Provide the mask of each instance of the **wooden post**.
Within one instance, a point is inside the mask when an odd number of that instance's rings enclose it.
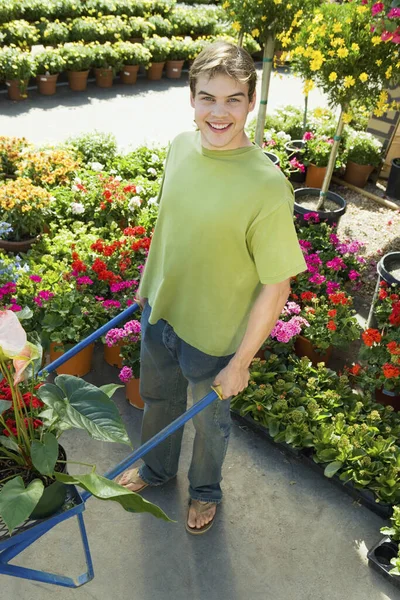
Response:
[[[341,111],[339,119],[334,137],[334,142],[332,147],[326,172],[322,186],[316,210],[323,210],[324,204],[327,194],[331,180],[335,165],[336,159],[338,152],[342,134],[344,126],[343,113],[344,115],[344,107],[341,107]]]
[[[243,47],[244,30],[240,30],[238,38],[238,45],[239,47]]]
[[[257,118],[257,122],[255,136],[255,143],[262,147],[266,112],[273,62],[275,43],[275,38],[272,34],[268,37],[264,46],[263,57],[263,70],[262,75],[261,96]]]

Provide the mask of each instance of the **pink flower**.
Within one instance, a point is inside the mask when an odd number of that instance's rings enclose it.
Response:
[[[9,311],[10,310],[14,312],[18,312],[22,310],[22,306],[19,305],[15,303],[14,303],[9,307]]]
[[[119,374],[119,379],[124,383],[126,383],[133,378],[133,372],[131,368],[126,366],[124,366],[121,370]]]
[[[270,336],[277,339],[280,342],[286,343],[290,341],[293,337],[298,335],[302,329],[302,325],[309,326],[309,323],[303,318],[298,316],[294,316],[287,323],[279,319],[271,332]]]
[[[349,279],[351,280],[355,280],[362,276],[355,270],[351,270],[349,273]]]
[[[337,235],[335,234],[330,234],[329,238],[330,242],[334,245],[336,245],[340,243],[340,241]]]
[[[29,279],[35,282],[39,282],[38,283],[42,281],[42,277],[37,275],[32,275],[28,277],[30,278]]]
[[[102,302],[102,304],[105,309],[112,308],[119,308],[121,307],[121,303],[119,301],[111,300],[106,300]]]
[[[318,254],[317,253],[313,253],[305,256],[306,263],[307,265],[307,269],[310,273],[314,273],[318,272],[319,268],[322,264],[322,262]]]
[[[326,285],[327,287],[327,293],[330,294],[331,294],[340,289],[340,284],[336,282],[332,281],[327,281]]]
[[[304,133],[303,138],[304,141],[308,141],[315,138],[314,134],[311,132],[309,131]]]
[[[378,2],[373,5],[371,11],[373,16],[374,15],[381,13],[384,9],[384,5],[382,2]]]
[[[325,282],[326,279],[325,276],[318,274],[320,273],[316,273],[311,277],[309,279],[310,282],[315,284],[320,285]]]
[[[303,252],[303,253],[308,254],[308,251],[312,249],[312,245],[310,241],[306,240],[301,240],[300,238],[299,243],[299,244]]]
[[[289,162],[292,168],[298,170],[300,170],[303,174],[305,171],[305,166],[299,161],[298,161],[296,157],[293,157]]]
[[[92,285],[93,283],[93,281],[87,276],[83,276],[76,279],[76,283],[79,285]]]
[[[319,223],[320,219],[319,218],[319,214],[316,212],[314,212],[304,213],[303,217],[305,221],[311,221],[309,222]]]
[[[339,257],[335,257],[335,258],[329,261],[327,261],[326,266],[330,269],[335,270],[333,271],[338,271],[346,268],[346,265],[343,260]]]
[[[395,18],[400,17],[400,8],[399,8],[394,7],[393,9],[392,7],[387,15],[388,18]]]
[[[135,320],[132,320],[127,322],[124,326],[124,330],[129,333],[139,334],[141,331],[141,325],[139,321]]]
[[[285,306],[282,312],[285,315],[298,314],[302,311],[300,307],[297,303],[289,301]]]
[[[391,40],[393,36],[393,33],[388,31],[383,31],[381,35],[381,40],[385,42]]]

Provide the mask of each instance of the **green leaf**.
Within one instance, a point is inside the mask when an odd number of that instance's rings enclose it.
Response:
[[[104,501],[114,501],[119,503],[126,511],[136,513],[143,512],[147,512],[157,517],[169,522],[173,522],[159,507],[147,501],[139,495],[118,484],[115,482],[97,474],[93,473],[85,475],[68,475],[60,473],[55,473],[56,479],[66,484],[78,485],[90,493],[97,498]]]
[[[25,306],[24,308],[16,313],[17,316],[19,321],[21,321],[32,318],[33,314],[33,312],[29,307]]]
[[[123,385],[115,384],[107,384],[97,388],[99,389],[103,392],[110,398],[111,398],[117,389],[124,387]]]
[[[334,448],[327,448],[318,452],[318,459],[322,461],[323,462],[330,462],[337,458],[338,454],[339,454],[337,450]]]
[[[88,387],[95,387],[90,384],[84,380],[80,378],[70,375],[58,375],[54,381],[57,387],[61,389],[65,397],[69,400],[74,392],[78,390],[82,390]]]
[[[279,425],[278,421],[271,421],[269,424],[269,432],[272,437],[274,437],[278,434],[279,430]]]
[[[55,385],[54,384],[46,383],[37,390],[37,394],[42,401],[50,408],[54,410],[59,414],[65,411],[66,405],[66,400],[62,390]]]
[[[333,461],[327,465],[324,471],[324,475],[329,478],[332,478],[343,465],[344,464],[340,461]]]
[[[53,474],[59,451],[59,446],[56,437],[51,433],[45,433],[43,436],[43,443],[37,440],[33,440],[31,446],[31,456],[33,465],[41,474],[49,476]]]
[[[12,407],[12,402],[7,400],[0,400],[0,414],[1,414]]]
[[[13,440],[6,436],[0,436],[0,444],[6,448],[10,450],[14,451],[20,454],[21,452],[19,447],[17,443]]]
[[[44,488],[43,482],[37,479],[32,482],[25,488],[22,478],[19,476],[7,482],[6,482],[0,492],[0,515],[7,527],[10,533],[19,525],[23,523],[30,515],[42,496]]]

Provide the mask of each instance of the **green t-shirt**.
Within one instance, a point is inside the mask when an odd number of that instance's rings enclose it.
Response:
[[[178,136],[170,146],[160,196],[160,210],[139,291],[142,297],[148,297],[152,308],[150,323],[154,324],[160,319],[165,319],[185,342],[210,355],[222,356],[234,353],[243,338],[252,306],[263,284],[278,283],[305,270],[305,263],[298,241],[293,222],[293,190],[288,181],[256,145],[232,150],[208,150],[201,146],[200,132],[188,132]]]

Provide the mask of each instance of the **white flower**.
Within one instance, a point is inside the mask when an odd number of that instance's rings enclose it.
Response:
[[[144,191],[145,191],[144,187],[140,185],[139,185],[137,186],[136,187],[136,191],[139,195],[140,194]]]
[[[74,183],[71,187],[71,190],[74,192],[78,192],[79,190],[79,189]]]
[[[90,168],[94,171],[96,171],[98,172],[103,170],[104,169],[104,165],[98,162],[93,162],[90,164]]]
[[[128,203],[128,209],[132,211],[134,211],[136,207],[140,207],[142,202],[141,198],[137,196],[133,197],[132,197]]]
[[[115,180],[120,181],[118,182],[122,181],[122,176],[118,175],[115,177]]]
[[[82,180],[78,177],[75,177],[73,181],[73,182],[75,185],[82,184]]]
[[[58,200],[57,199],[55,196],[51,196],[50,198],[50,202],[54,202]]]
[[[159,158],[157,154],[155,154],[155,153],[151,155],[151,161],[152,163],[156,163],[159,162]]]
[[[155,196],[150,198],[149,197],[148,204],[149,205],[157,205],[157,197]]]
[[[272,140],[273,138],[272,134],[274,133],[270,131],[265,131],[264,136],[264,140],[267,142]]]
[[[114,175],[115,174],[118,172],[114,169],[111,169],[109,172],[109,173]]]
[[[157,173],[156,169],[152,168],[154,167],[149,167],[151,168],[148,168],[147,172],[152,175],[156,175]]]
[[[73,214],[81,214],[85,212],[85,208],[83,204],[78,202],[74,202],[72,203],[71,203],[70,207]]]

